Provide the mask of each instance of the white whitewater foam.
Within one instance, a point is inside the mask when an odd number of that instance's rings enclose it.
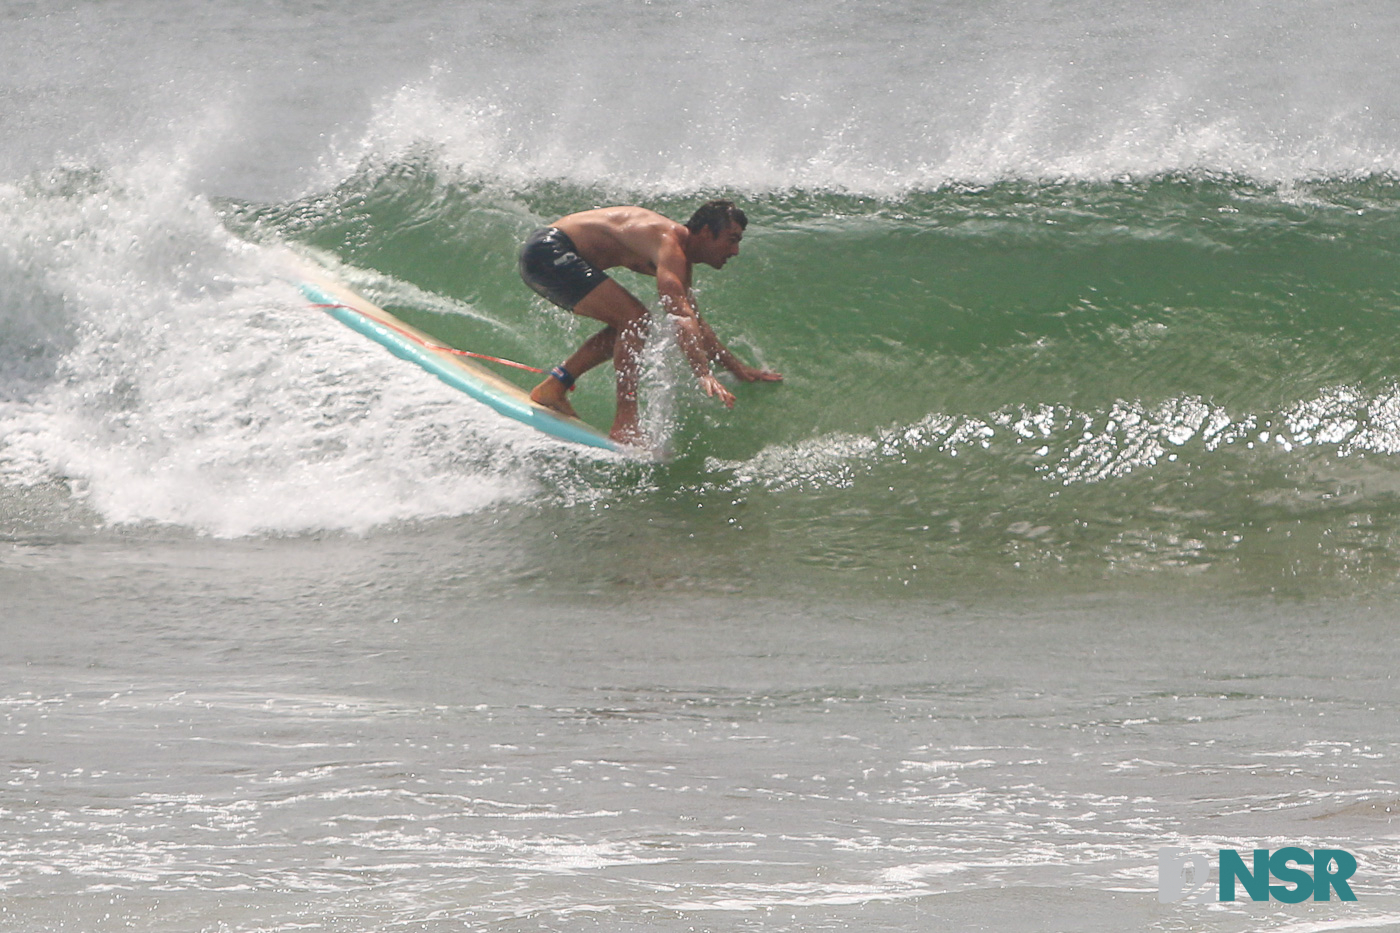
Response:
[[[463,401],[459,394],[306,306],[294,286],[277,278],[281,258],[275,249],[245,243],[227,232],[208,203],[148,167],[122,176],[54,177],[44,186],[0,190],[0,211],[25,223],[7,228],[3,245],[6,277],[27,283],[25,295],[0,316],[7,330],[29,334],[36,355],[53,357],[47,378],[34,378],[0,402],[0,478],[9,486],[63,480],[105,518],[114,523],[174,523],[217,535],[337,529],[360,531],[385,522],[468,513],[497,502],[538,495],[540,475],[571,454],[531,431]]]

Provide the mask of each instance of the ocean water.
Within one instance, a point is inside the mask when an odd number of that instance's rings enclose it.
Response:
[[[1395,623],[1400,596],[1400,9],[1381,2],[749,2],[688,0],[291,3],[107,0],[0,5],[0,931],[113,931],[1287,931],[1400,929],[1400,700]],[[645,422],[672,457],[656,465],[569,447],[492,414],[306,305],[284,272],[289,255],[309,259],[413,324],[457,346],[548,367],[592,331],[521,284],[514,254],[529,230],[574,209],[635,202],[679,218],[710,196],[734,197],[751,219],[740,258],[696,274],[701,308],[732,349],[786,375],[782,385],[739,385],[733,411],[699,397],[659,318],[647,356]],[[1355,854],[1354,901],[1162,903],[1157,853],[1291,846]],[[595,425],[611,420],[611,381],[602,369],[581,381],[574,404]],[[618,281],[653,301],[651,281],[622,271]]]

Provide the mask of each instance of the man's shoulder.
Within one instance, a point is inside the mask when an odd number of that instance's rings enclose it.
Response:
[[[680,230],[685,230],[683,226],[655,211],[646,208],[635,206],[626,206],[615,209],[614,219],[620,224],[627,226],[650,230],[663,235],[674,235]]]
[[[684,226],[654,211],[644,208],[620,208],[611,218],[613,228],[621,240],[630,244],[635,248],[645,243],[659,249],[669,244],[683,244],[688,232]]]

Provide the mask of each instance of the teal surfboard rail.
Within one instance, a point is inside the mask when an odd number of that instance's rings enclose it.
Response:
[[[383,346],[402,359],[412,362],[436,376],[445,383],[502,414],[548,435],[570,442],[621,453],[623,449],[613,440],[582,423],[556,416],[547,410],[509,394],[474,374],[467,365],[445,359],[406,336],[387,327],[365,314],[345,305],[339,296],[330,293],[313,283],[303,281],[297,283],[303,295],[311,302],[342,323]]]

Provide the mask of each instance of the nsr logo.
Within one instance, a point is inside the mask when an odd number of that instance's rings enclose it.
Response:
[[[1286,903],[1298,903],[1311,898],[1316,901],[1330,901],[1333,889],[1342,901],[1357,900],[1347,881],[1357,870],[1357,861],[1350,853],[1339,849],[1318,849],[1313,852],[1297,847],[1284,847],[1271,853],[1268,849],[1253,849],[1252,868],[1247,867],[1237,850],[1223,849],[1218,851],[1218,901],[1236,901],[1236,882],[1243,886],[1252,901],[1266,901],[1271,898]],[[1159,901],[1165,903],[1184,901],[1198,902],[1208,899],[1204,889],[1209,882],[1210,866],[1207,856],[1175,847],[1162,847],[1158,857]],[[1186,889],[1186,875],[1189,868],[1191,887]],[[1282,883],[1270,884],[1270,876]],[[1299,866],[1312,866],[1312,873]]]

